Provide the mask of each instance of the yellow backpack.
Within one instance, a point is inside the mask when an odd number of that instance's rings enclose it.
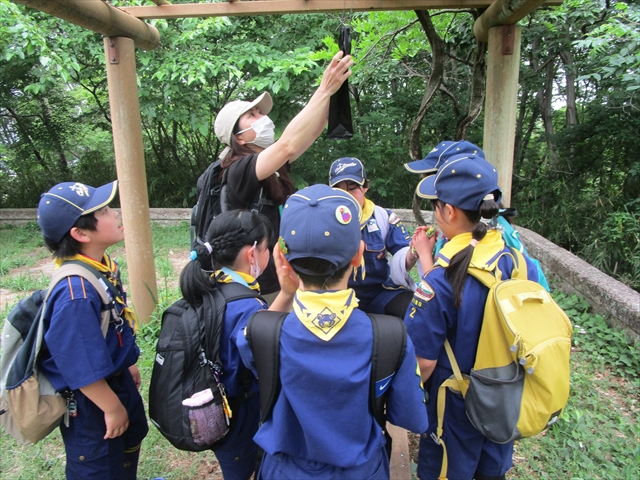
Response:
[[[440,385],[437,402],[438,424],[436,436],[443,449],[443,460],[440,478],[446,478],[447,464],[447,451],[442,439],[446,392],[447,387],[463,394],[468,418],[475,428],[492,441],[504,443],[538,434],[553,425],[559,418],[568,400],[570,384],[570,358],[572,326],[567,316],[540,284],[527,280],[526,262],[519,251],[512,249],[514,268],[511,279],[501,281],[501,271],[497,268],[492,272],[469,267],[468,272],[489,288],[474,366],[468,376],[461,374],[449,342],[445,340],[445,347],[454,375]]]

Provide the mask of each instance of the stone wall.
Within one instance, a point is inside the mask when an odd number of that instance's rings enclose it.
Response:
[[[554,286],[567,293],[579,293],[587,299],[595,311],[607,319],[607,321],[622,328],[636,341],[640,341],[640,294],[618,281],[606,275],[569,252],[561,248],[532,231],[518,227],[521,234],[531,255],[539,260],[547,276],[554,281]],[[150,216],[153,221],[163,224],[177,224],[190,221],[191,209],[151,209]],[[22,224],[35,221],[36,209],[0,209],[0,226],[4,224]],[[411,229],[416,225],[412,210],[397,209],[396,213]],[[426,221],[431,222],[431,212],[422,211]]]

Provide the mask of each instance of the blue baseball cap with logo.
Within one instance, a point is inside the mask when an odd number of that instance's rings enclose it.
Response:
[[[485,157],[484,153],[479,147],[472,143],[464,141],[442,141],[423,159],[404,164],[405,168],[412,173],[431,174],[436,173],[438,169],[442,165],[453,156],[464,154]]]
[[[80,217],[92,213],[105,207],[113,200],[117,192],[118,180],[97,188],[80,183],[68,182],[57,184],[41,196],[37,211],[37,220],[44,237],[56,243],[60,242],[66,233],[70,231]]]
[[[464,210],[478,211],[483,200],[493,200],[498,203],[501,197],[501,191],[498,185],[498,173],[494,166],[478,155],[458,155],[450,158],[444,165],[440,167],[436,174],[424,178],[418,185],[416,192],[420,197],[433,200],[437,199]]]
[[[324,272],[307,272],[296,267],[304,273],[319,275],[331,274],[348,264],[358,251],[361,239],[360,222],[361,209],[354,197],[342,190],[325,185],[319,184],[310,186],[291,195],[287,200],[283,208],[280,229],[280,247],[288,261],[303,258],[313,258],[324,259],[333,266]]]
[[[345,157],[336,160],[331,164],[329,175],[329,185],[332,187],[343,181],[351,181],[363,186],[367,178],[365,167],[360,160],[354,157]]]

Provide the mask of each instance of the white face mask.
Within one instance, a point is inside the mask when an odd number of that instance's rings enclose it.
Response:
[[[253,249],[254,259],[254,263],[250,265],[250,275],[257,279],[261,273],[261,269],[258,264],[257,242],[254,242],[254,244],[252,248]]]
[[[242,130],[236,134],[240,134],[246,132],[249,128],[254,130],[256,134],[255,138],[252,142],[248,142],[265,149],[274,143],[275,131],[275,125],[269,117],[265,115],[256,121],[247,129]]]

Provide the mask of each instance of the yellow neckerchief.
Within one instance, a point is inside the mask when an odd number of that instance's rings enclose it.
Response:
[[[371,216],[374,214],[375,204],[369,199],[365,198],[360,219],[360,228],[363,229],[366,225]]]
[[[109,281],[111,283],[118,289],[119,270],[117,264],[111,259],[109,255],[105,253],[102,262],[99,262],[87,256],[81,254],[77,254],[74,256],[63,260],[55,259],[54,261],[57,267],[60,267],[64,261],[71,260],[76,260],[85,263],[104,274]],[[116,296],[116,300],[122,308],[121,314],[132,329],[135,335],[138,328],[138,323],[137,318],[133,310],[127,307],[120,295]]]
[[[478,269],[489,271],[493,271],[496,267],[505,245],[500,233],[496,230],[489,230],[485,236],[474,249],[469,268],[474,267]],[[436,257],[436,264],[444,267],[448,266],[452,257],[457,253],[469,245],[472,238],[472,234],[469,232],[457,235],[446,243],[439,252]]]
[[[248,274],[230,269],[226,268],[217,271],[213,274],[216,277],[218,282],[223,283],[230,283],[234,282],[242,284],[253,290],[260,292],[260,288],[259,284],[256,279],[252,276]]]
[[[322,340],[329,341],[345,325],[353,310],[359,305],[353,289],[335,291],[297,291],[293,303],[293,310],[300,322],[312,333]]]

